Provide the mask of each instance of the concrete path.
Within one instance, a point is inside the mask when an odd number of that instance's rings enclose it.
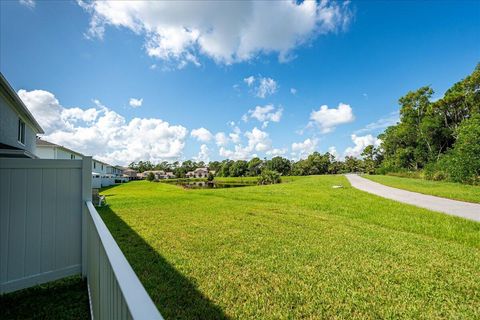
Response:
[[[480,222],[480,204],[476,204],[427,195],[422,194],[390,187],[372,181],[361,177],[355,174],[347,174],[346,177],[354,188],[386,198],[413,205],[431,210],[453,215]]]

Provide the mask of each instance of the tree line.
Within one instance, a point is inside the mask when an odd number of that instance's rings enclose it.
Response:
[[[400,120],[397,125],[389,127],[379,137],[382,141],[380,152],[382,158],[377,171],[381,173],[396,172],[412,172],[428,179],[443,180],[475,184],[480,184],[480,63],[471,74],[448,89],[440,100],[432,101],[433,89],[428,86],[409,92],[399,99],[400,111]]]
[[[334,155],[327,153],[314,152],[305,159],[295,161],[279,156],[274,157],[271,159],[262,159],[255,157],[248,161],[244,160],[232,160],[228,159],[221,161],[212,161],[207,164],[203,161],[197,162],[190,160],[182,162],[163,162],[156,164],[146,161],[132,162],[129,167],[140,172],[155,170],[160,170],[173,172],[179,178],[185,177],[186,173],[201,167],[208,167],[210,171],[215,171],[215,175],[221,177],[237,177],[260,176],[263,171],[273,171],[278,173],[283,176],[292,175],[308,175],[331,174],[355,172],[373,172],[375,166],[377,165],[375,156],[377,149],[372,146],[368,146],[362,154],[362,158],[347,157],[342,161],[336,159]]]
[[[157,164],[146,161],[132,162],[129,167],[138,171],[157,170],[171,171],[178,177],[182,178],[188,172],[200,167],[208,166],[211,171],[215,171],[217,176],[226,177],[260,176],[264,171],[275,172],[281,175],[312,175],[356,172],[421,176],[428,179],[443,180],[474,184],[480,184],[480,63],[471,74],[448,89],[440,100],[432,101],[433,90],[429,85],[410,92],[399,99],[400,117],[398,124],[388,127],[379,137],[382,141],[379,147],[367,146],[359,158],[348,156],[341,160],[329,153],[314,152],[305,159],[295,161],[279,156],[269,159],[253,158],[249,160],[235,160],[212,161],[207,164],[190,160],[170,163],[165,161]]]

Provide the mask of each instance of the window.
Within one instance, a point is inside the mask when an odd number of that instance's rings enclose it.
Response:
[[[25,144],[25,122],[23,121],[19,118],[18,123],[18,140],[21,144]]]
[[[94,162],[93,164],[94,166],[94,170],[96,167],[96,162]]]
[[[75,159],[75,155],[71,154],[71,158],[72,160]]]

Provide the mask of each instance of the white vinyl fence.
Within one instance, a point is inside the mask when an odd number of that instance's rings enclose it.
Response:
[[[163,319],[91,202],[92,188],[91,157],[85,157],[81,160],[11,159],[0,159],[0,294],[6,293],[80,273],[87,278],[92,319]]]
[[[92,318],[99,319],[163,319],[150,297],[139,280],[104,223],[91,202],[87,200],[86,204],[88,211],[86,218],[86,231],[87,237],[86,252],[87,266],[86,270],[91,306]]]
[[[9,292],[80,273],[82,264],[81,226],[82,222],[82,184],[91,182],[82,180],[82,167],[84,162],[79,160],[0,159],[0,293]]]

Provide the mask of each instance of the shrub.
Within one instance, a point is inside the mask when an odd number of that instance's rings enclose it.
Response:
[[[436,162],[429,163],[425,166],[424,171],[424,178],[428,180],[440,181],[441,180],[449,180],[449,175],[446,169],[446,163],[447,157],[443,156]]]
[[[151,172],[149,172],[146,178],[146,180],[150,181],[151,183],[155,178],[155,177],[153,173]]]
[[[411,171],[404,169],[397,169],[397,171],[389,172],[386,173],[387,175],[406,178],[411,178],[420,179],[424,177],[424,173],[421,171]]]
[[[457,131],[458,136],[453,149],[444,159],[445,166],[451,180],[457,182],[476,184],[480,184],[480,114],[476,114],[469,119],[463,121]]]
[[[280,183],[281,182],[281,178],[280,174],[276,171],[274,171],[266,169],[262,171],[261,175],[258,177],[257,182],[258,185],[263,185]]]
[[[437,181],[445,180],[447,179],[447,175],[446,173],[442,171],[437,171],[439,172],[435,172],[432,177],[432,180]]]

